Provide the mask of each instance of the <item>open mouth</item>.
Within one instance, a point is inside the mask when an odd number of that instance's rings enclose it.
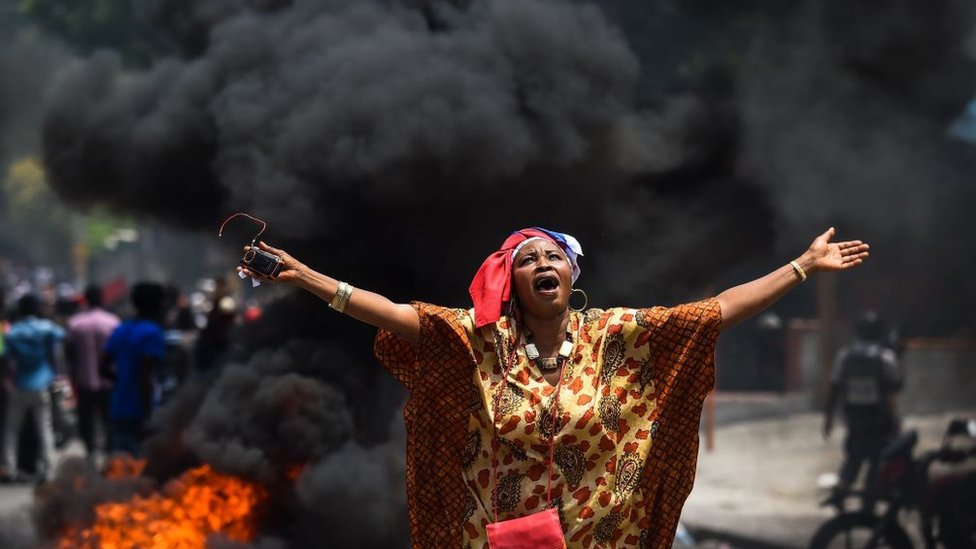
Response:
[[[559,278],[552,274],[543,274],[534,279],[533,287],[536,291],[544,295],[554,294],[557,293],[559,286]]]

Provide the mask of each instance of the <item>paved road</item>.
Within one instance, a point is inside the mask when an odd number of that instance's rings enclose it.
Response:
[[[0,547],[7,549],[35,548],[33,524],[31,520],[30,513],[34,497],[34,486],[25,484],[12,485],[6,484],[0,484]],[[84,450],[79,440],[73,440],[67,447],[57,453],[56,464],[68,457],[84,457]]]
[[[819,476],[836,472],[842,457],[843,428],[837,429],[829,441],[824,441],[821,435],[822,415],[805,412],[780,415],[721,425],[716,430],[714,451],[700,453],[696,483],[685,507],[682,519],[693,531],[697,528],[729,534],[750,542],[734,544],[739,547],[805,547],[817,526],[831,515],[831,511],[818,506],[824,492],[816,487]],[[904,418],[904,427],[919,429],[919,449],[937,448],[949,419],[956,416],[976,417],[976,409],[966,412]]]
[[[34,486],[27,484],[0,484],[0,520],[8,523],[14,518],[19,519],[27,517],[27,513],[33,501]],[[79,440],[72,440],[64,449],[57,452],[56,464],[68,457],[84,457],[84,449]]]

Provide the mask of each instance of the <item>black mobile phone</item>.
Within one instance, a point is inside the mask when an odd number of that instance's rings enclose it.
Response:
[[[283,263],[280,257],[264,251],[256,247],[252,247],[245,252],[240,261],[241,266],[270,278],[274,278],[280,273]]]
[[[283,265],[283,261],[281,257],[264,251],[258,248],[255,244],[259,236],[263,233],[266,228],[267,224],[261,220],[243,212],[239,212],[232,215],[225,219],[218,232],[218,237],[221,237],[224,229],[228,222],[237,217],[243,216],[262,225],[261,229],[254,237],[251,242],[251,246],[247,249],[240,260],[240,265],[252,271],[270,278],[275,278],[280,272]]]

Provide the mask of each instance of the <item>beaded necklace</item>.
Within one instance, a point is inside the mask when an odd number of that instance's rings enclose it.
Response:
[[[558,356],[550,358],[541,358],[537,347],[534,343],[530,332],[526,334],[526,342],[524,347],[527,358],[531,360],[543,371],[552,371],[556,369],[568,359],[574,347],[572,330],[567,330],[566,335],[566,340],[562,342],[559,349]]]

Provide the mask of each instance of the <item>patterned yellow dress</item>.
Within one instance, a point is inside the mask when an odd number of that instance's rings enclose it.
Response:
[[[416,348],[381,330],[374,349],[381,362],[406,386],[411,395],[405,409],[407,433],[407,488],[413,547],[488,549],[485,526],[493,520],[492,436],[498,433],[498,520],[507,520],[557,506],[568,548],[616,547],[670,548],[682,507],[693,485],[698,447],[698,429],[703,400],[714,383],[714,349],[722,314],[716,299],[667,308],[590,310],[570,316],[574,348],[563,371],[557,418],[553,416],[556,387],[549,384],[514,339],[513,321],[508,318],[475,330],[472,311],[414,303],[421,319],[420,342]],[[555,428],[552,502],[546,502],[549,442]],[[509,353],[515,353],[512,369],[504,383],[502,379]],[[503,390],[496,415],[495,394]]]

